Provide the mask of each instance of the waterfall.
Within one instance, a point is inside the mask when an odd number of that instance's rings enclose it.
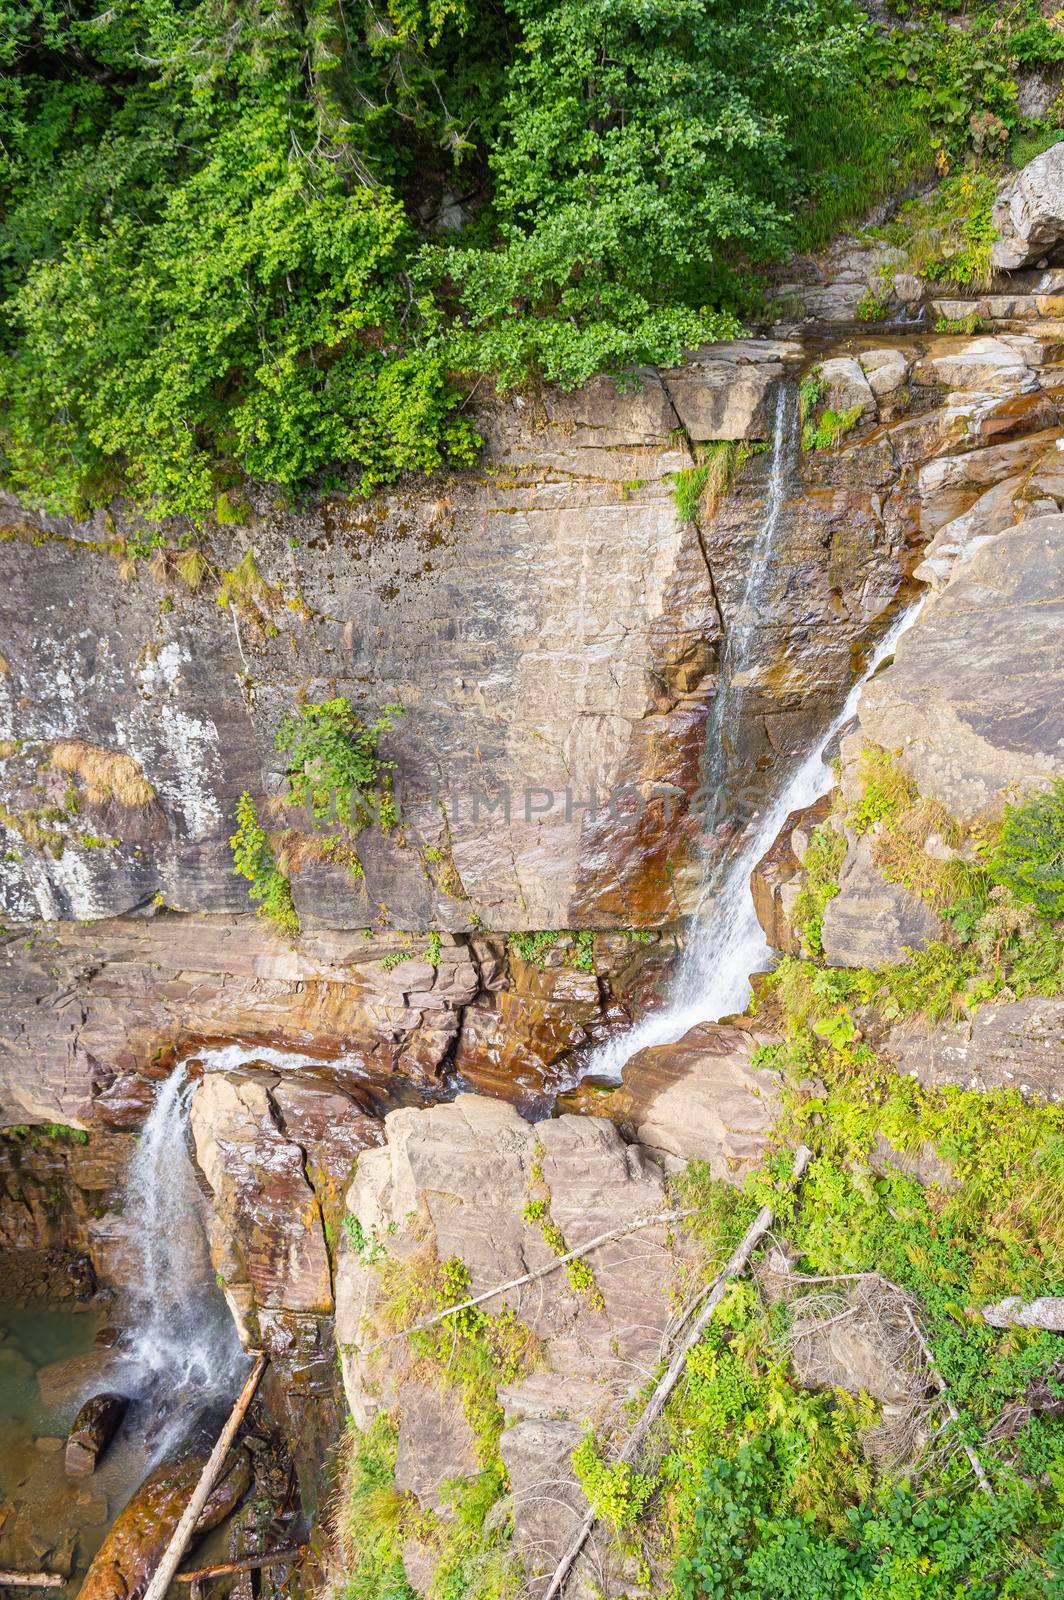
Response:
[[[720,821],[720,801],[725,791],[723,782],[730,754],[729,731],[740,728],[749,671],[756,655],[758,619],[762,613],[771,575],[771,561],[780,525],[787,490],[799,456],[801,427],[799,399],[795,387],[783,380],[776,394],[770,467],[764,513],[749,550],[740,597],[734,613],[727,618],[720,687],[715,698],[706,733],[706,762],[700,789],[709,797],[707,823],[709,831]]]
[[[625,1064],[638,1050],[675,1042],[696,1025],[743,1010],[750,996],[749,974],[772,964],[773,957],[756,917],[750,883],[751,872],[775,840],[789,813],[808,806],[830,790],[832,780],[821,751],[855,714],[863,686],[888,656],[892,655],[902,634],[916,621],[922,599],[903,613],[874,651],[864,673],[851,690],[827,732],[819,736],[776,797],[755,823],[745,844],[729,864],[718,887],[705,889],[695,912],[693,932],[683,953],[672,998],[664,1009],[650,1014],[626,1033],[608,1041],[591,1055],[584,1074],[618,1080]]]
[[[142,1130],[128,1173],[123,1208],[140,1262],[133,1288],[128,1350],[135,1384],[164,1413],[179,1413],[188,1403],[232,1397],[242,1370],[242,1352],[233,1323],[214,1278],[202,1222],[199,1196],[187,1145],[188,1107],[194,1084],[188,1081],[185,1065],[178,1066],[162,1086]]]

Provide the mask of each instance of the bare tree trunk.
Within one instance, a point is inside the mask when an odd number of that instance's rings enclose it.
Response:
[[[754,1250],[772,1226],[775,1213],[767,1206],[761,1209],[718,1277],[701,1311],[678,1346],[666,1371],[658,1383],[617,1459],[635,1464],[638,1460],[651,1428],[660,1415],[685,1366],[688,1353],[700,1339],[725,1293],[730,1281],[744,1271]],[[573,1566],[589,1536],[596,1520],[594,1510],[589,1510],[558,1564],[542,1600],[554,1600],[561,1594]],[[810,1148],[801,1145],[795,1152],[791,1183],[795,1187],[801,1180],[811,1157]]]
[[[208,1500],[225,1458],[242,1422],[268,1361],[267,1354],[256,1351],[257,1360],[212,1451],[159,1564],[145,1592],[144,1600],[163,1600],[199,1518]]]

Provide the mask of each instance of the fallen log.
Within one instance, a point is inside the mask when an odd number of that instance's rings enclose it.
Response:
[[[64,1465],[66,1474],[71,1477],[84,1477],[93,1473],[100,1458],[111,1442],[126,1413],[129,1403],[127,1397],[114,1393],[106,1393],[93,1396],[79,1410],[67,1440]]]
[[[301,1558],[306,1553],[307,1545],[298,1545],[260,1553],[234,1560],[176,1574],[176,1582],[197,1583],[206,1579],[240,1573],[274,1565],[289,1564]]]
[[[78,1600],[140,1600],[199,1481],[225,1415],[213,1418],[212,1425],[200,1420],[176,1456],[162,1461],[147,1477],[118,1514],[86,1573]],[[248,1452],[239,1445],[231,1454],[196,1524],[196,1535],[218,1525],[237,1505],[252,1481]]]
[[[219,1472],[238,1431],[265,1369],[269,1357],[259,1350],[253,1371],[247,1379],[196,1485],[145,1592],[144,1600],[163,1600],[198,1521],[207,1503]]]
[[[21,1587],[42,1589],[62,1587],[68,1580],[61,1575],[45,1572],[20,1572],[0,1570],[0,1587]]]
[[[701,1310],[678,1345],[666,1371],[658,1382],[617,1460],[637,1464],[650,1430],[662,1411],[684,1369],[689,1352],[700,1339],[725,1293],[730,1281],[744,1271],[754,1250],[768,1232],[774,1222],[774,1212],[766,1205],[760,1210],[714,1283]],[[562,1592],[569,1575],[596,1522],[595,1511],[589,1510],[556,1567],[542,1600],[554,1600]],[[811,1150],[803,1145],[795,1150],[791,1179],[792,1188],[800,1182],[811,1158]]]

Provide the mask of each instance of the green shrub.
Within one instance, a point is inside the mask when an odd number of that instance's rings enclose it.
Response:
[[[1050,788],[1018,806],[1007,806],[1000,839],[989,863],[994,876],[1022,901],[1036,907],[1040,914],[1053,920],[1064,918],[1064,780],[1056,780]]]
[[[906,251],[908,269],[930,280],[966,289],[986,289],[991,281],[991,247],[996,235],[991,215],[1000,181],[999,172],[965,168],[944,179],[930,195],[918,197],[902,207],[895,221],[882,230],[884,238]],[[963,326],[939,331],[976,331]]]
[[[377,755],[380,737],[393,727],[393,719],[404,712],[398,704],[385,706],[375,723],[364,724],[346,696],[318,704],[305,704],[283,719],[276,735],[276,748],[285,755],[289,803],[308,806],[316,819],[333,817],[357,830],[372,816],[379,781],[395,764]]]
[[[573,1467],[592,1512],[616,1533],[629,1528],[643,1512],[654,1490],[655,1482],[652,1476],[637,1471],[630,1463],[622,1461],[607,1462],[593,1431],[588,1430],[572,1454]]]
[[[855,407],[840,411],[826,407],[816,421],[806,421],[802,431],[802,448],[809,451],[833,449],[848,432],[858,425],[864,408],[858,403]]]
[[[259,914],[269,920],[284,934],[294,937],[299,933],[299,923],[288,880],[278,868],[267,835],[261,825],[255,803],[248,792],[244,790],[237,804],[236,817],[236,830],[230,839],[235,874],[250,881],[249,898],[259,906]]]

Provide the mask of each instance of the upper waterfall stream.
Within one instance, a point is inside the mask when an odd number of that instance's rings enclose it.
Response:
[[[873,651],[865,670],[853,687],[833,720],[794,769],[773,802],[756,818],[744,842],[717,882],[715,874],[707,880],[693,918],[690,938],[683,953],[670,1001],[662,1010],[650,1013],[629,1030],[600,1046],[589,1059],[585,1075],[618,1080],[627,1061],[644,1048],[675,1043],[695,1026],[743,1010],[750,996],[749,974],[771,965],[773,957],[757,919],[750,883],[751,872],[776,839],[788,815],[811,805],[831,788],[831,775],[822,751],[855,714],[862,689],[886,659],[892,655],[901,636],[915,621],[923,602],[920,598],[898,619]]]

